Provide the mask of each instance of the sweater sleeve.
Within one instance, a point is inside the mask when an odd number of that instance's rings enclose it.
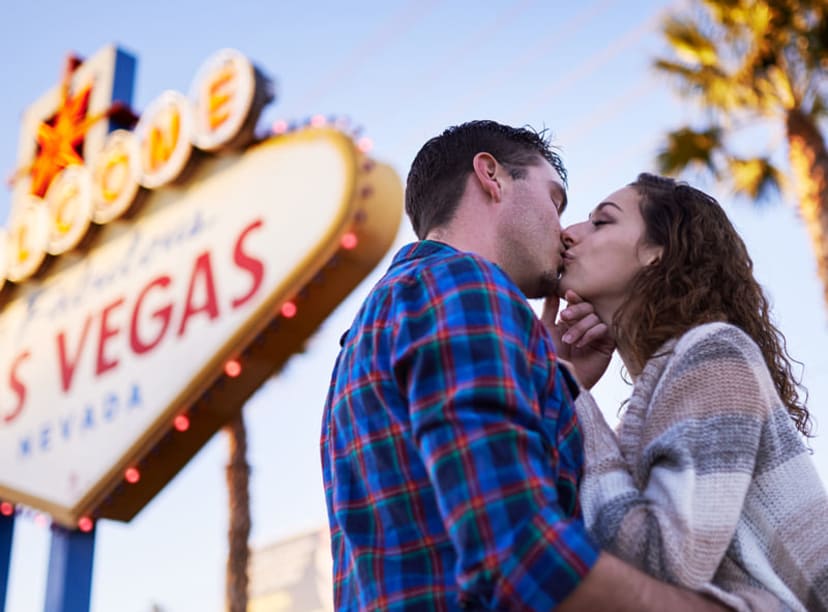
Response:
[[[649,408],[632,429],[632,444],[637,450],[626,457],[620,450],[618,441],[589,394],[583,392],[576,403],[585,438],[586,465],[581,500],[587,524],[602,547],[659,579],[694,589],[711,591],[734,607],[741,608],[738,601],[716,590],[711,581],[733,538],[753,472],[763,425],[770,413],[773,394],[768,392],[769,376],[757,346],[737,328],[721,326],[709,331],[688,334],[680,341],[662,376],[652,384]]]

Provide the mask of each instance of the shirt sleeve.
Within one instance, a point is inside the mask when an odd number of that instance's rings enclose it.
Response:
[[[452,272],[450,285],[443,279],[426,278],[413,291],[430,288],[423,296],[410,296],[409,304],[423,299],[422,309],[411,313],[401,322],[395,361],[398,383],[409,397],[412,432],[437,495],[440,513],[458,555],[457,579],[467,602],[491,609],[551,610],[568,596],[593,566],[599,553],[581,520],[562,511],[556,488],[557,460],[554,431],[546,410],[555,411],[555,402],[569,401],[562,388],[565,380],[541,345],[537,318],[521,296],[504,288],[481,267],[467,261]],[[539,366],[547,369],[548,388],[539,388],[533,373]]]
[[[630,458],[622,455],[617,439],[589,394],[583,391],[576,404],[579,420],[584,430],[586,462],[580,497],[586,522],[602,547],[661,580],[710,593],[737,609],[744,609],[738,598],[721,591],[711,583],[715,573],[733,539],[756,462],[762,428],[770,413],[769,376],[760,351],[746,336],[732,329],[706,336],[688,347],[676,346],[676,353],[657,385],[647,415],[632,415],[636,449]]]

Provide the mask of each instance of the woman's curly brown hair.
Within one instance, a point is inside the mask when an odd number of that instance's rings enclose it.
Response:
[[[805,436],[810,435],[810,416],[799,394],[800,385],[794,377],[784,337],[770,320],[768,299],[753,275],[753,264],[744,243],[719,204],[714,198],[684,183],[665,177],[642,173],[631,185],[641,197],[640,208],[646,227],[645,243],[662,247],[663,251],[659,261],[642,269],[633,280],[629,297],[615,315],[613,323],[617,344],[627,357],[630,367],[639,371],[665,341],[682,335],[691,328],[707,322],[724,321],[740,327],[755,341],[761,350],[777,390],[798,430]]]

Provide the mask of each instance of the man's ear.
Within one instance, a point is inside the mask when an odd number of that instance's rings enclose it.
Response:
[[[497,176],[499,164],[495,158],[490,154],[486,152],[478,152],[473,159],[473,168],[475,177],[483,191],[489,195],[493,200],[498,201],[501,199],[501,187],[500,182]]]

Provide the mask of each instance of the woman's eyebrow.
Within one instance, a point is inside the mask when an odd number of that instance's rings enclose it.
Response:
[[[596,206],[596,207],[593,211],[589,213],[588,218],[591,219],[593,214],[600,212],[603,209],[609,206],[616,208],[619,212],[623,213],[623,210],[615,203],[611,201],[605,201]]]
[[[619,206],[615,203],[611,201],[605,201],[601,203],[596,207],[595,212],[599,212],[600,211],[604,208],[608,206],[611,206],[615,208],[619,211],[623,213],[623,211],[620,206]]]

